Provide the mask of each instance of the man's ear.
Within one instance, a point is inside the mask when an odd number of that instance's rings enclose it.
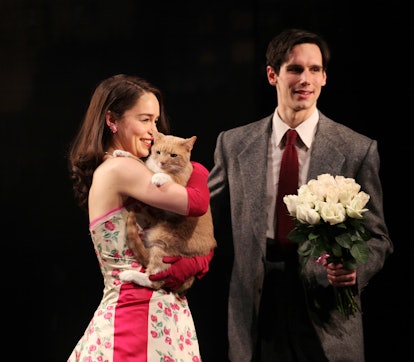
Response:
[[[276,86],[277,82],[277,75],[273,67],[269,66],[267,66],[266,69],[267,76],[269,84],[273,86]]]
[[[324,86],[326,85],[327,77],[327,75],[325,71],[324,72],[324,80],[321,85]]]

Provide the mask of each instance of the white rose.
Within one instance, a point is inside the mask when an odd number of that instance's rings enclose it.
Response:
[[[317,175],[317,180],[319,184],[327,186],[332,185],[330,186],[335,186],[336,182],[334,177],[331,175],[327,173],[328,174],[322,174],[318,176]]]
[[[338,198],[338,202],[339,202],[344,206],[345,206],[349,205],[351,201],[356,194],[353,192],[351,192],[347,189],[342,189],[339,191]]]
[[[284,196],[283,200],[286,205],[288,211],[291,217],[296,217],[296,211],[297,205],[298,195],[288,195]]]
[[[340,198],[340,191],[335,187],[330,186],[329,188],[328,186],[325,192],[326,196],[325,197],[325,201],[329,203],[338,203]]]
[[[324,183],[316,180],[310,180],[307,185],[309,192],[313,194],[315,198],[321,201],[325,201],[326,199],[327,187],[329,186]]]
[[[301,205],[297,205],[296,212],[296,217],[301,223],[308,224],[317,224],[320,220],[320,216],[318,212],[308,204],[299,204]]]
[[[324,189],[326,195],[326,190],[332,188],[332,187],[336,187],[336,183],[335,179],[332,175],[328,174],[322,174],[317,177],[317,184],[320,189]]]
[[[335,178],[337,185],[338,188],[349,193],[353,196],[355,196],[360,190],[361,186],[355,182],[356,181],[352,178],[346,178],[342,176],[336,176]]]
[[[298,196],[297,203],[300,204],[307,204],[311,207],[313,207],[313,206],[318,200],[317,196],[308,189],[310,188],[303,188],[298,192]]]
[[[312,193],[312,192],[308,184],[305,184],[301,186],[300,187],[298,190],[297,194],[299,195],[308,193]]]
[[[339,223],[343,222],[346,218],[346,211],[344,206],[340,203],[323,203],[321,206],[320,213],[323,220],[331,225],[339,224]]]
[[[346,207],[346,212],[349,217],[353,218],[360,219],[363,217],[363,213],[364,213],[369,210],[365,208],[364,208],[368,202],[370,198],[370,196],[364,192],[362,191],[361,191],[354,197]]]

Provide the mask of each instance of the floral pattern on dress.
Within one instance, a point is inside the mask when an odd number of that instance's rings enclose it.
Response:
[[[141,268],[140,264],[134,257],[127,245],[125,232],[128,213],[127,209],[123,208],[107,215],[103,220],[91,227],[90,232],[98,262],[104,279],[104,287],[102,299],[83,335],[72,352],[67,362],[113,362],[114,356],[115,315],[121,291],[122,282],[119,278],[120,270]],[[193,319],[186,298],[163,290],[158,290],[151,293],[150,299],[146,302],[149,308],[148,319],[147,356],[145,360],[149,362],[201,362],[198,341]],[[136,362],[142,362],[137,356]],[[142,303],[142,299],[136,303]]]

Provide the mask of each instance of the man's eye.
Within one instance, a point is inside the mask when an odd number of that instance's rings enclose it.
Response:
[[[292,72],[293,73],[299,73],[303,72],[303,68],[301,67],[291,67],[287,69],[289,70],[288,71]]]
[[[321,72],[322,71],[322,67],[316,66],[314,67],[313,68],[312,66],[311,71],[316,73],[318,72]]]

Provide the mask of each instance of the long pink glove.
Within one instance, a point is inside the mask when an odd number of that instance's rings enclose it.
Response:
[[[187,183],[186,189],[188,196],[188,201],[187,216],[191,216],[195,217],[200,216],[206,213],[208,209],[210,201],[210,193],[207,182],[209,172],[204,166],[197,162],[191,161],[193,167],[193,171]]]
[[[212,249],[209,254],[201,256],[189,257],[174,256],[168,257],[164,257],[163,260],[166,263],[171,263],[171,267],[156,274],[149,275],[149,279],[152,281],[156,281],[165,279],[165,287],[171,290],[175,290],[183,284],[188,279],[192,276],[196,276],[199,280],[209,271],[209,264],[213,257],[214,253],[214,249]]]

